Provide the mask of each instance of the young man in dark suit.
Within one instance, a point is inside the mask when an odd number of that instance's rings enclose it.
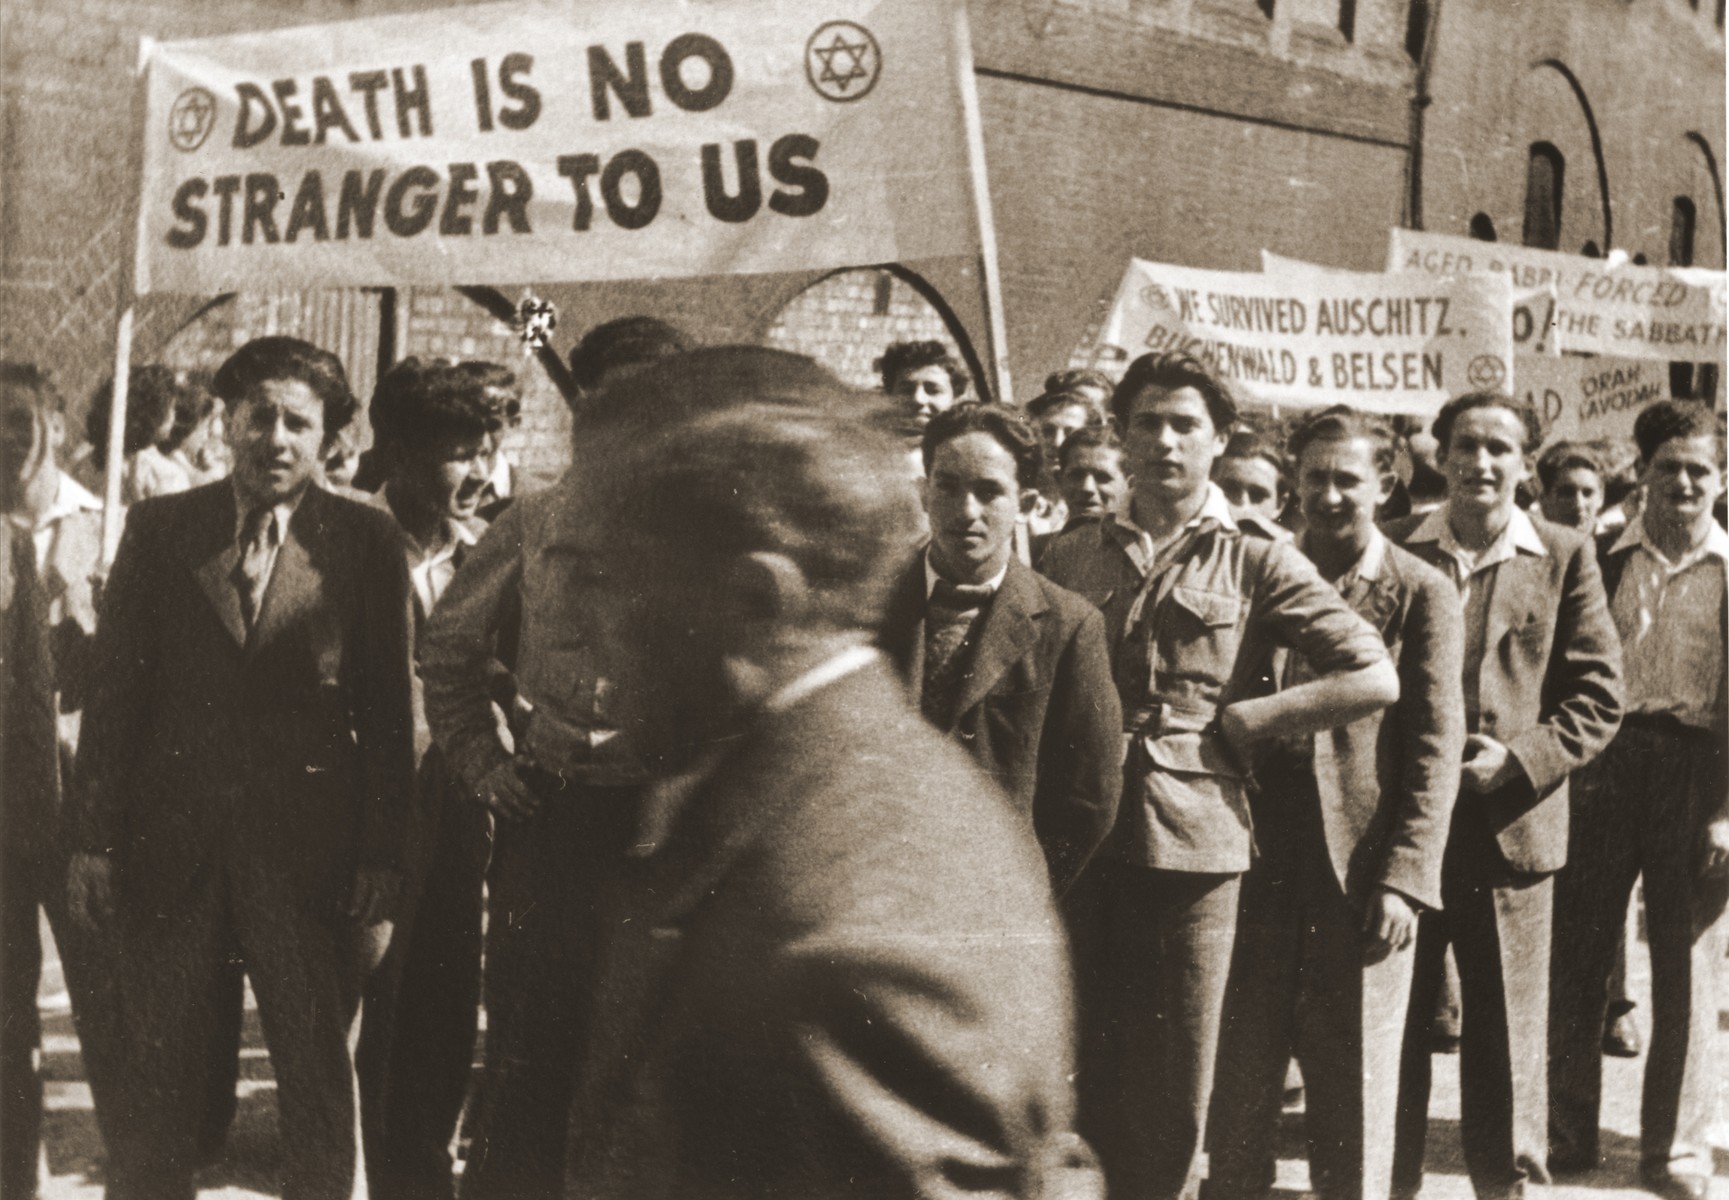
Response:
[[[1113,1190],[1126,1196],[1184,1200],[1197,1194],[1220,1020],[1236,924],[1239,876],[1250,866],[1252,835],[1247,803],[1247,756],[1250,745],[1272,735],[1313,733],[1372,714],[1398,698],[1398,679],[1381,639],[1290,544],[1236,518],[1208,472],[1225,447],[1237,411],[1229,392],[1204,364],[1181,353],[1148,354],[1132,363],[1113,399],[1133,486],[1126,511],[1057,537],[1040,562],[1044,574],[1102,607],[1129,742],[1123,800],[1117,826],[1073,902],[1085,1041],[1080,1079],[1084,1130],[1100,1151]],[[1271,695],[1254,694],[1257,669],[1275,645],[1301,651],[1315,677]]]
[[[1014,557],[1014,534],[1043,467],[1039,438],[1023,418],[1006,408],[968,402],[934,416],[924,431],[925,505],[931,528],[931,542],[903,572],[884,625],[884,647],[906,676],[928,721],[965,747],[1029,820],[1039,836],[1057,893],[1067,890],[1111,828],[1121,790],[1121,713],[1110,671],[1102,617],[1090,604],[1039,576]]]
[[[1440,509],[1391,524],[1387,535],[1448,576],[1462,596],[1465,637],[1463,685],[1468,737],[1442,875],[1442,911],[1423,915],[1403,1057],[1394,1166],[1394,1195],[1414,1196],[1421,1187],[1430,1087],[1430,1026],[1448,942],[1454,947],[1462,989],[1461,1133],[1469,1175],[1481,1200],[1522,1197],[1526,1182],[1548,1182],[1546,1073],[1549,964],[1554,875],[1567,861],[1568,775],[1595,757],[1614,733],[1621,715],[1621,655],[1592,548],[1583,536],[1529,516],[1514,504],[1540,434],[1535,413],[1509,396],[1470,392],[1443,405],[1433,425],[1449,496]]]
[[[239,947],[252,981],[278,1083],[286,1197],[348,1197],[356,1169],[354,1078],[348,1042],[363,977],[386,943],[415,818],[409,659],[410,590],[400,533],[388,514],[329,494],[312,483],[329,431],[348,423],[355,405],[336,357],[296,339],[271,337],[243,345],[218,371],[213,388],[224,401],[235,471],[230,479],[134,507],[104,593],[78,765],[83,784],[74,798],[70,908],[80,920],[114,927],[127,991],[132,1110],[110,1155],[111,1182],[126,1194],[191,1197],[217,974],[231,944]]]
[[[1640,412],[1635,425],[1646,498],[1640,515],[1602,546],[1606,591],[1624,655],[1627,714],[1613,742],[1575,781],[1568,863],[1556,882],[1555,944],[1549,1030],[1550,1167],[1558,1172],[1589,1171],[1597,1165],[1602,1069],[1592,1034],[1604,1020],[1619,934],[1635,877],[1642,877],[1652,972],[1651,1037],[1641,1113],[1641,1183],[1676,1200],[1703,1200],[1713,1171],[1710,1133],[1723,1072],[1717,1049],[1720,976],[1729,932],[1729,786],[1725,777],[1729,683],[1729,536],[1712,516],[1723,489],[1724,447],[1718,420],[1704,404],[1661,401]]]
[[[1323,1200],[1378,1200],[1389,1192],[1399,1058],[1411,982],[1418,911],[1440,907],[1441,862],[1457,786],[1465,731],[1461,681],[1463,630],[1457,595],[1448,579],[1387,540],[1375,527],[1376,508],[1392,492],[1395,447],[1392,432],[1373,419],[1341,407],[1319,414],[1291,435],[1295,488],[1307,524],[1298,545],[1356,612],[1379,631],[1400,674],[1400,700],[1384,711],[1316,735],[1269,739],[1256,748],[1255,773],[1261,786],[1252,801],[1258,858],[1244,877],[1211,1118],[1208,1200],[1250,1200],[1270,1193],[1285,1065],[1294,1053],[1302,1067],[1312,1191]],[[1278,655],[1269,673],[1276,687],[1300,682],[1311,673],[1299,655]]]
[[[573,599],[593,621],[601,670],[618,683],[617,722],[654,779],[636,816],[631,863],[609,894],[593,1031],[573,1113],[566,1195],[664,1199],[980,1194],[1013,1197],[1053,1196],[1071,1119],[1067,962],[1042,857],[1031,832],[959,750],[922,721],[873,642],[917,519],[912,489],[896,479],[905,449],[845,413],[866,403],[807,360],[753,346],[702,350],[651,368],[625,388],[632,420],[579,433],[596,452],[572,491],[579,562]]]

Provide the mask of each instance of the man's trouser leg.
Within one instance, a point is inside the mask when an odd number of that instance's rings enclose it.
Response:
[[[404,953],[396,989],[395,1027],[389,1059],[380,1143],[376,1153],[369,1147],[368,1164],[373,1200],[446,1200],[454,1194],[451,1148],[470,1079],[480,1003],[484,880],[490,849],[488,816],[477,803],[453,789],[444,790],[436,844]]]
[[[1266,1195],[1273,1186],[1276,1169],[1276,1144],[1287,1065],[1297,1049],[1296,1023],[1305,918],[1299,884],[1287,863],[1260,860],[1242,878],[1237,930],[1224,1005],[1208,1127],[1209,1169],[1203,1193],[1210,1200],[1233,1200]]]
[[[1476,1195],[1484,1200],[1523,1196],[1525,1182],[1548,1183],[1547,1031],[1550,951],[1552,938],[1553,875],[1517,875],[1506,871],[1486,816],[1470,797],[1462,797],[1443,873],[1443,904],[1449,913],[1462,990],[1463,1018],[1460,1053],[1462,1147]]]
[[[340,900],[319,906],[289,887],[271,870],[243,864],[230,869],[234,931],[251,979],[277,1088],[285,1200],[349,1200],[354,1189],[359,1156],[356,1135],[356,1082],[349,1044],[359,1003],[362,971],[361,930],[342,913]]]
[[[464,1200],[553,1200],[562,1196],[569,1111],[590,1018],[589,996],[596,975],[599,938],[599,907],[621,862],[635,815],[636,789],[596,788],[572,784],[560,790],[541,789],[541,808],[527,823],[498,825],[489,875],[485,991],[488,1025],[480,1114],[461,1189]]]
[[[1327,1200],[1376,1200],[1389,1194],[1395,1106],[1414,955],[1410,948],[1371,962],[1365,955],[1361,906],[1347,899],[1336,880],[1320,829],[1311,826],[1296,835],[1297,858],[1272,853],[1244,878],[1236,947],[1220,1045],[1210,1132],[1209,1197],[1264,1196],[1273,1188],[1276,1140],[1286,1062],[1294,1051],[1301,1064],[1305,1083],[1305,1121],[1313,1192]]]
[[[1414,948],[1411,992],[1401,1044],[1393,1151],[1393,1190],[1395,1195],[1414,1196],[1421,1187],[1426,1153],[1428,1116],[1432,1079],[1432,1048],[1435,1007],[1445,987],[1451,926],[1445,911],[1431,911],[1420,914],[1417,942]]]
[[[1602,1077],[1602,1034],[1631,891],[1640,870],[1639,826],[1647,817],[1632,796],[1624,805],[1609,793],[1607,771],[1613,771],[1620,743],[1616,740],[1598,761],[1575,775],[1572,781],[1568,863],[1557,876],[1549,1026],[1550,1146],[1552,1160],[1571,1166],[1594,1165],[1599,1157],[1599,1124]]]
[[[1399,1070],[1415,957],[1412,947],[1371,960],[1365,953],[1362,908],[1345,897],[1326,858],[1314,855],[1306,865],[1303,910],[1308,919],[1297,1011],[1297,1053],[1305,1082],[1305,1122],[1311,1172],[1311,1191],[1325,1200],[1382,1200],[1390,1191]]]
[[[122,1085],[123,1108],[109,1124],[109,1200],[191,1200],[199,1130],[206,1104],[208,1061],[216,983],[230,929],[229,889],[222,870],[207,870],[174,904],[132,904],[122,890],[115,934],[127,1002]]]
[[[38,864],[10,855],[0,865],[0,1022],[0,1198],[26,1200],[36,1195],[42,1104],[42,1082],[39,1069],[40,1021],[36,998],[43,960],[38,919]]]
[[[1221,1015],[1235,931],[1240,876],[1159,871],[1111,863],[1107,920],[1109,947],[1108,1037],[1118,1060],[1113,1097],[1090,1107],[1101,1116],[1098,1146],[1113,1196],[1129,1200],[1186,1200],[1198,1195],[1200,1159],[1212,1086]]]
[[[1723,809],[1725,785],[1722,741],[1671,722],[1636,715],[1628,717],[1616,739],[1593,768],[1577,808],[1583,829],[1574,838],[1587,862],[1609,861],[1631,854],[1637,862],[1622,867],[1615,884],[1636,868],[1643,875],[1647,931],[1652,967],[1651,1039],[1646,1063],[1641,1112],[1641,1161],[1649,1171],[1708,1177],[1713,1169],[1709,1136],[1721,1074],[1717,1056],[1719,995],[1716,986],[1729,927],[1724,915],[1728,878],[1700,873],[1705,825]],[[1578,1118],[1600,1090],[1600,1063],[1594,1090],[1581,1062]],[[1625,889],[1617,886],[1621,913],[1626,905]]]

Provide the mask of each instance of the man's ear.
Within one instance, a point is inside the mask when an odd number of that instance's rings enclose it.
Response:
[[[769,551],[757,551],[734,558],[716,582],[724,594],[720,598],[723,610],[745,620],[799,623],[808,612],[814,600],[811,584],[799,564],[786,554]]]
[[[1386,472],[1380,476],[1377,494],[1376,505],[1377,509],[1385,505],[1390,499],[1400,481],[1398,475],[1393,472]]]

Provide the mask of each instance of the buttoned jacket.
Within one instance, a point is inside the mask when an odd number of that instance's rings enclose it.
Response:
[[[1400,697],[1390,708],[1312,736],[1311,762],[1323,837],[1333,873],[1347,897],[1360,903],[1375,886],[1390,888],[1429,908],[1441,907],[1440,872],[1458,787],[1465,731],[1462,685],[1463,623],[1456,587],[1436,570],[1378,535],[1342,592],[1353,611],[1378,630],[1399,674]],[[1279,749],[1272,747],[1257,757],[1262,793],[1254,808],[1263,828],[1295,819]]]
[[[1124,798],[1116,828],[1103,853],[1151,868],[1229,874],[1249,868],[1253,825],[1247,802],[1248,771],[1217,732],[1218,711],[1255,691],[1274,647],[1299,649],[1320,674],[1352,671],[1386,661],[1387,653],[1376,631],[1355,614],[1291,543],[1261,536],[1233,520],[1211,484],[1211,500],[1192,529],[1157,563],[1149,561],[1139,535],[1114,515],[1057,537],[1040,561],[1043,573],[1101,608],[1130,740]]]
[[[244,620],[236,582],[236,497],[227,480],[134,505],[103,595],[71,813],[74,846],[117,859],[123,898],[153,912],[171,904],[208,871],[237,863],[285,876],[308,904],[333,914],[346,904],[357,867],[402,868],[414,833],[414,769],[410,704],[410,591],[401,533],[389,515],[311,486],[292,512],[253,626]]]
[[[944,732],[954,737],[1035,826],[1058,892],[1070,885],[1111,829],[1122,788],[1121,709],[1112,679],[1102,616],[1082,598],[1056,585],[1013,559],[971,636],[957,702]],[[923,553],[903,571],[883,629],[883,646],[916,691],[922,678],[928,597]]]
[[[1484,570],[1474,586],[1488,587],[1475,731],[1505,744],[1520,764],[1517,777],[1491,793],[1462,795],[1459,805],[1482,805],[1505,866],[1518,873],[1540,874],[1558,871],[1566,862],[1569,818],[1567,777],[1599,754],[1618,729],[1622,710],[1620,641],[1610,616],[1594,549],[1585,536],[1532,515],[1528,519],[1542,550],[1518,548],[1510,558]],[[1387,536],[1447,575],[1452,559],[1435,534],[1449,512],[1446,508],[1389,524]]]

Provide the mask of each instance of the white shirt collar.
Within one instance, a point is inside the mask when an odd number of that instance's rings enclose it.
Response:
[[[56,491],[52,503],[37,519],[34,526],[36,530],[44,529],[79,511],[100,511],[103,506],[101,499],[75,480],[68,472],[61,470],[59,476]]]
[[[472,546],[478,540],[478,536],[468,524],[445,516],[442,520],[444,535],[437,547],[429,552],[411,536],[404,533],[423,564],[441,561],[453,555],[459,545]],[[376,506],[395,515],[388,498],[392,488],[387,481],[376,494]]]
[[[1491,545],[1476,556],[1479,567],[1512,558],[1515,552],[1528,553],[1540,557],[1547,556],[1547,549],[1528,514],[1515,506],[1507,526]],[[1450,503],[1445,503],[1429,513],[1410,535],[1410,542],[1436,542],[1451,555],[1458,557],[1461,552],[1471,554],[1456,541],[1450,521]]]
[[[289,523],[306,491],[305,487],[291,498],[271,507],[274,543],[281,545],[285,540]],[[236,487],[234,491],[236,504],[235,527],[235,540],[237,544],[245,535],[246,519],[252,509]]]
[[[772,695],[762,706],[765,711],[774,712],[784,711],[826,686],[876,661],[881,653],[873,646],[861,644],[846,648],[795,678]]]
[[[1378,528],[1371,525],[1369,540],[1357,561],[1340,576],[1335,587],[1342,593],[1354,580],[1373,582],[1380,578],[1387,555],[1387,539]]]
[[[1238,524],[1230,509],[1229,502],[1220,488],[1213,481],[1208,481],[1202,505],[1195,515],[1182,527],[1186,530],[1195,528],[1207,520],[1216,521],[1222,528],[1236,532]],[[1132,518],[1132,492],[1115,518],[1119,524],[1146,542],[1152,541],[1152,535],[1137,525]]]
[[[926,587],[927,600],[933,591],[940,577],[932,564],[928,548],[923,558]],[[1000,588],[1008,570],[1008,563],[991,578],[987,580],[981,585],[987,588],[993,593]]]
[[[1729,533],[1713,519],[1710,523],[1708,532],[1702,544],[1688,552],[1680,561],[1671,562],[1650,538],[1645,528],[1644,514],[1628,524],[1612,547],[1611,553],[1618,553],[1631,547],[1640,546],[1652,553],[1670,571],[1681,571],[1710,555],[1715,555],[1729,567]]]

